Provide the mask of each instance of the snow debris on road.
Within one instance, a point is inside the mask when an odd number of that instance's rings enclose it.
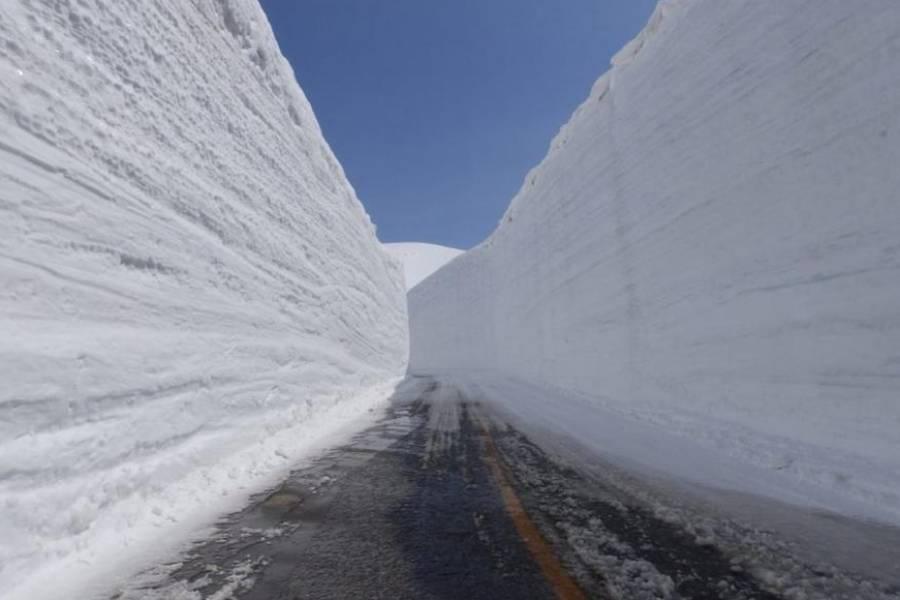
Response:
[[[486,242],[453,261],[409,292],[412,372],[481,371],[562,390],[546,394],[528,418],[555,419],[556,403],[571,403],[566,416],[574,434],[600,449],[635,451],[630,457],[677,476],[691,474],[673,448],[685,448],[704,465],[707,457],[750,465],[772,475],[758,491],[782,499],[900,523],[900,204],[896,198],[900,185],[900,77],[900,5],[892,0],[821,0],[737,2],[663,0],[644,31],[614,58],[612,70],[597,81],[590,95],[556,137],[545,160],[529,174],[497,230]],[[588,427],[609,413],[659,439],[642,449],[604,426],[608,439]],[[720,487],[745,486],[722,465],[712,475],[694,467],[693,476]]]
[[[123,3],[87,0],[48,3],[11,0],[0,5],[0,328],[0,595],[8,600],[58,597],[61,577],[68,597],[80,597],[100,573],[122,576],[159,539],[172,543],[272,478],[346,421],[383,401],[406,366],[407,329],[401,269],[376,240],[374,228],[323,136],[256,0],[212,0]]]
[[[189,582],[181,580],[158,588],[150,588],[142,590],[126,590],[119,596],[117,600],[235,600],[240,592],[252,589],[256,582],[256,575],[267,566],[266,561],[262,559],[251,560],[247,559],[235,565],[229,570],[223,573],[217,565],[208,565],[208,574]]]
[[[875,521],[862,521],[834,514],[864,515],[890,522],[895,516],[828,487],[810,486],[793,476],[734,459],[724,452],[712,452],[683,432],[670,431],[587,397],[562,390],[499,378],[494,374],[451,373],[436,378],[443,387],[457,387],[463,397],[482,406],[528,438],[550,456],[573,468],[546,478],[546,464],[536,469],[523,459],[509,463],[519,479],[535,489],[543,488],[549,500],[540,505],[585,563],[594,565],[623,597],[668,597],[666,577],[647,565],[633,562],[643,551],[670,538],[674,530],[682,535],[682,550],[664,553],[666,559],[690,557],[691,550],[702,550],[698,564],[713,566],[704,549],[717,548],[731,561],[731,572],[748,573],[765,584],[765,588],[786,598],[833,598],[886,600],[895,598],[900,580],[900,530]],[[570,477],[572,473],[583,474],[603,488],[595,498],[599,503],[572,500],[571,495],[557,492],[567,488],[578,496],[579,485],[561,485],[556,479]],[[631,544],[609,534],[615,531],[628,534]],[[885,481],[897,481],[896,474],[878,473]],[[721,593],[723,598],[742,597],[733,590]],[[590,512],[571,509],[593,504]],[[646,537],[632,535],[637,531],[650,532]],[[675,571],[691,572],[687,567]]]

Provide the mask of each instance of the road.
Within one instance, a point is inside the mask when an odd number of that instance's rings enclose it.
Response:
[[[900,597],[900,589],[887,582],[872,583],[833,567],[806,566],[768,532],[746,531],[746,552],[705,532],[701,527],[632,492],[621,477],[600,477],[544,449],[475,398],[467,398],[455,387],[422,377],[402,385],[381,422],[291,475],[281,486],[256,497],[246,509],[221,521],[216,536],[194,547],[169,568],[163,579],[118,592],[116,600],[151,599],[183,600],[419,599],[733,598],[738,599]]]

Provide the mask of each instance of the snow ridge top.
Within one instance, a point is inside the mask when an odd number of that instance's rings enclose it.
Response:
[[[670,31],[676,27],[678,21],[684,16],[698,0],[660,0],[644,28],[630,41],[611,58],[609,70],[598,78],[593,85],[588,97],[576,110],[551,141],[546,159],[566,145],[573,129],[577,128],[583,114],[592,104],[603,101],[611,91],[617,74],[627,69],[647,47],[651,45],[657,37]],[[500,222],[499,227],[514,220],[519,207],[520,198],[527,195],[526,190],[535,183],[544,160],[527,173],[522,187],[511,201]],[[490,245],[495,230],[483,244]]]

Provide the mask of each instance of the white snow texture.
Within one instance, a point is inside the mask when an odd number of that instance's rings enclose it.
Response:
[[[404,270],[407,290],[412,289],[436,271],[464,252],[461,250],[439,245],[424,243],[404,242],[406,243],[389,243],[384,245],[387,251],[404,266]]]
[[[322,136],[312,111],[255,0],[162,0],[155,2],[6,0],[0,4],[0,386],[0,597],[17,584],[36,581],[35,569],[69,561],[79,573],[91,570],[92,550],[103,535],[112,552],[128,553],[135,539],[172,534],[173,522],[190,507],[202,507],[289,460],[297,441],[292,429],[349,401],[361,413],[375,401],[357,402],[360,393],[401,374],[406,367],[407,330],[401,268],[381,247],[368,217]],[[77,597],[67,577],[66,597]]]
[[[900,102],[900,5],[894,0],[761,0],[757,1],[663,0],[645,30],[613,59],[613,66],[553,142],[547,158],[530,173],[497,230],[486,242],[449,264],[409,293],[412,372],[478,369],[590,396],[599,405],[651,422],[727,453],[859,500],[900,522]]]

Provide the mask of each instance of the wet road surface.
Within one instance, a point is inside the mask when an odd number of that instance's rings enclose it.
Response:
[[[777,598],[816,597],[816,578],[793,590],[765,569],[752,568],[697,529],[646,505],[616,485],[590,477],[553,456],[491,412],[475,398],[467,398],[455,387],[422,377],[402,384],[381,422],[292,475],[278,488],[256,497],[245,510],[222,520],[214,537],[192,548],[160,581],[119,592],[116,599],[221,600],[392,599],[418,598],[437,599],[726,598],[768,600]],[[860,582],[845,577],[821,597],[857,597]],[[873,598],[891,598],[898,589],[877,585],[868,590]],[[838,573],[813,574],[833,585]]]

